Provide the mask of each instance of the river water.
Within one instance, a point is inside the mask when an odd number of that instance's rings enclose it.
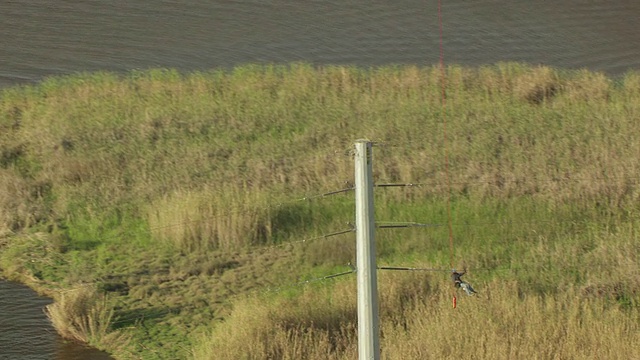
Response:
[[[362,66],[389,64],[436,64],[439,58],[438,4],[436,0],[312,0],[304,1],[282,0],[121,0],[107,1],[33,0],[25,1],[1,0],[0,5],[0,87],[37,82],[48,76],[100,70],[123,72],[154,67],[170,67],[185,71],[226,67],[246,63],[282,63],[302,61],[318,64],[350,64]],[[640,0],[574,0],[552,1],[510,0],[443,0],[443,44],[446,63],[469,65],[491,64],[500,61],[520,61],[570,69],[587,68],[616,76],[630,70],[640,70]],[[104,354],[62,342],[49,325],[41,309],[50,301],[19,285],[0,281],[0,359],[104,359]]]
[[[315,0],[303,1],[281,0],[113,0],[58,1],[40,0],[19,1],[3,0],[0,4],[0,86],[37,81],[48,75],[99,70],[123,71],[153,67],[169,67],[185,70],[227,67],[242,63],[279,63],[303,61],[319,64],[341,64],[372,65],[396,63],[432,64],[437,62],[439,53],[437,0]],[[448,0],[442,4],[445,62],[469,65],[488,64],[503,60],[521,61],[567,68],[587,68],[616,75],[631,69],[640,69],[640,0],[573,0],[551,1],[511,0]]]
[[[38,296],[34,291],[26,287],[12,282],[0,281],[0,360],[35,360],[44,359],[67,360],[106,360],[111,358],[108,354],[70,342],[65,341],[57,335],[43,312],[45,306],[51,303],[50,299]]]

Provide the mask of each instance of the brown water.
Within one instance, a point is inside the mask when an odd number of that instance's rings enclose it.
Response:
[[[351,64],[365,66],[385,64],[433,64],[438,62],[439,48],[437,1],[398,0],[390,1],[341,0],[309,1],[277,0],[189,0],[112,0],[59,1],[39,0],[20,1],[2,0],[0,4],[0,87],[36,82],[47,76],[85,71],[108,70],[121,72],[152,67],[169,67],[187,71],[231,66],[244,63],[282,63],[302,61],[318,64]],[[640,71],[640,0],[574,0],[552,1],[512,0],[443,0],[443,25],[445,62],[472,65],[490,64],[500,61],[521,61],[570,69],[585,68],[617,75],[632,69]],[[50,300],[38,297],[26,288],[0,281],[0,359],[103,359],[104,355],[63,343],[47,323],[41,308]]]
[[[0,86],[37,81],[48,75],[99,70],[123,71],[152,67],[169,67],[187,70],[226,67],[242,63],[279,63],[305,61],[320,64],[345,64],[370,65],[397,63],[433,64],[438,60],[437,0],[356,1],[226,0],[201,0],[179,1],[172,0],[60,1],[39,0],[21,1],[3,0],[0,4]],[[443,1],[445,62],[475,65],[510,60],[568,68],[585,68],[619,74],[630,69],[640,69],[640,0],[573,0],[555,1],[507,0]]]
[[[107,360],[111,358],[108,354],[70,342],[64,340],[58,336],[46,317],[44,313],[44,307],[52,302],[48,298],[40,297],[32,290],[19,284],[4,281],[0,281],[0,359],[5,360],[49,359],[64,360]]]

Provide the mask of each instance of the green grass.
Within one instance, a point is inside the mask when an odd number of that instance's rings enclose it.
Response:
[[[377,231],[379,264],[426,267],[474,269],[468,276],[481,295],[475,299],[460,299],[460,315],[450,315],[450,286],[447,273],[380,274],[384,358],[468,358],[468,349],[481,349],[486,357],[517,356],[544,344],[544,334],[562,331],[553,323],[562,323],[586,340],[609,327],[612,334],[637,334],[640,285],[632,274],[637,274],[640,153],[640,75],[632,72],[615,79],[587,71],[567,71],[508,62],[479,68],[447,67],[446,108],[442,107],[439,68],[402,66],[368,68],[308,65],[256,66],[182,74],[172,70],[135,71],[128,74],[97,73],[47,79],[38,85],[4,89],[0,95],[0,269],[3,276],[20,280],[66,304],[75,304],[61,294],[89,283],[108,305],[94,311],[110,315],[108,325],[86,339],[122,358],[266,358],[354,358],[354,277],[347,276],[303,286],[286,286],[348,269],[345,264],[356,261],[353,233],[326,238],[316,237],[350,228],[354,215],[353,193],[322,197],[317,195],[350,187],[353,181],[352,141],[365,137],[374,141],[374,174],[376,183],[414,183],[420,186],[375,189],[376,219],[381,222],[418,222],[436,226]],[[589,358],[584,342],[560,335],[539,353],[546,359],[555,351],[567,358]],[[474,319],[462,328],[475,340],[465,340],[457,350],[449,350],[455,316]],[[621,340],[605,337],[598,343],[613,357],[638,349]],[[508,347],[472,323],[489,323],[514,346]],[[450,258],[447,203],[450,195],[454,258]],[[89,307],[58,319],[81,319],[94,310]],[[433,318],[439,331],[418,319]],[[445,115],[448,141],[443,140]]]

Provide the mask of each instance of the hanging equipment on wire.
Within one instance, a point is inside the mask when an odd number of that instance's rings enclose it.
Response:
[[[461,273],[456,271],[457,270],[453,269],[452,272],[451,278],[454,283],[455,288],[460,288],[464,290],[465,291],[467,295],[472,296],[472,295],[477,293],[472,287],[470,284],[462,280],[461,277],[467,272],[465,268]],[[454,299],[454,304],[455,302],[455,297]]]

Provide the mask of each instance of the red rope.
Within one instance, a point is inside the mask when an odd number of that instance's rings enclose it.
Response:
[[[445,164],[445,170],[448,194],[447,199],[447,214],[448,220],[450,259],[450,265],[453,270],[454,267],[454,250],[452,225],[451,206],[451,186],[449,172],[449,161],[447,143],[447,127],[446,104],[446,71],[444,61],[443,31],[442,10],[441,0],[438,0],[438,7],[439,39],[440,57],[441,83],[441,98],[444,139],[443,141]]]
[[[451,210],[451,185],[449,171],[449,161],[447,143],[447,127],[446,104],[446,71],[444,61],[443,30],[442,13],[442,1],[438,0],[438,14],[439,36],[439,48],[440,52],[439,60],[439,64],[441,72],[441,99],[443,126],[443,142],[445,166],[445,171],[448,195],[447,196],[447,212],[449,236],[449,257],[451,270],[454,268],[454,247]],[[452,307],[455,309],[457,305],[457,301],[454,290],[452,288]]]

